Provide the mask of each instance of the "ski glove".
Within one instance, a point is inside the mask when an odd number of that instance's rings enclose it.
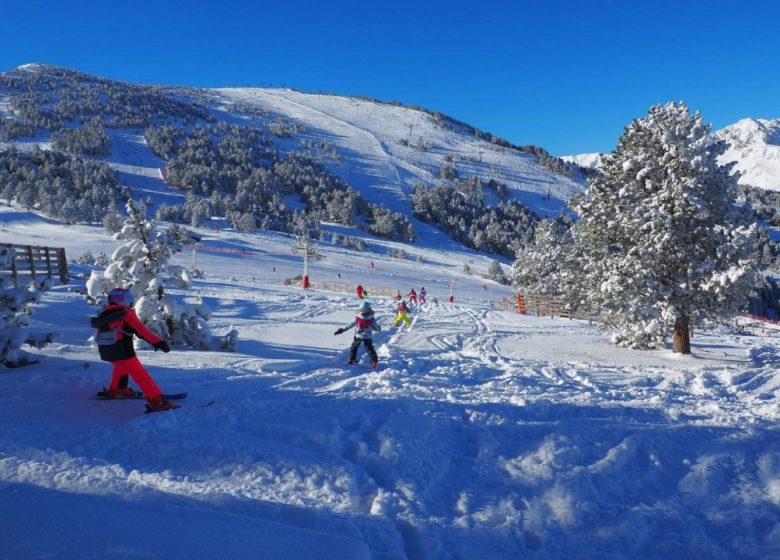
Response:
[[[334,332],[334,335],[339,335],[343,333],[344,331],[345,330],[340,328]]]
[[[165,340],[161,340],[161,341],[154,345],[155,349],[157,350],[157,349],[161,350],[165,353],[169,353],[171,349],[170,346]]]

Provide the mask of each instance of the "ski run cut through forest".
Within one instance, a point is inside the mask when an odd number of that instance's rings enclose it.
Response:
[[[657,323],[632,314],[633,325],[606,328],[594,314],[519,313],[515,290],[504,277],[519,278],[514,248],[537,246],[562,223],[577,231],[571,198],[621,172],[633,177],[653,172],[638,155],[628,163],[601,159],[605,180],[531,146],[517,147],[438,113],[368,99],[257,88],[202,90],[132,86],[37,64],[0,74],[0,220],[0,244],[66,249],[69,282],[40,278],[36,294],[10,287],[10,252],[0,249],[0,287],[15,295],[2,305],[30,307],[31,319],[17,317],[24,340],[0,329],[0,357],[13,367],[0,366],[0,559],[266,558],[291,560],[740,559],[780,559],[780,325],[747,314],[694,326],[689,354],[672,352],[671,340],[659,340]],[[109,289],[134,282],[135,312],[151,330],[171,344],[137,344],[137,357],[177,409],[145,414],[144,398],[96,398],[112,379],[112,365],[101,360],[90,318],[99,315]],[[361,345],[355,364],[348,363],[356,319],[367,301],[375,314],[355,326],[372,333],[377,366]],[[408,322],[396,321],[397,294],[409,303]],[[719,277],[723,286],[742,277],[736,265]],[[140,266],[151,249],[160,269]],[[425,303],[408,300],[425,288]],[[592,202],[578,206],[587,221]],[[688,112],[672,105],[654,111]],[[767,259],[777,255],[764,238]],[[614,344],[630,334],[636,344]]]

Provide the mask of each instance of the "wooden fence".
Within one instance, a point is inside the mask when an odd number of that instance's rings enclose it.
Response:
[[[68,267],[64,248],[58,248],[24,245],[0,244],[0,248],[10,248],[13,252],[13,256],[9,264],[0,273],[10,273],[15,286],[19,287],[21,281],[28,279],[35,282],[40,277],[54,277],[55,273],[63,284],[68,283]]]
[[[586,319],[590,321],[597,320],[597,315],[593,313],[581,312],[573,312],[567,308],[562,299],[558,296],[554,296],[521,292],[517,292],[514,298],[503,297],[502,300],[493,303],[493,307],[509,310],[513,310],[523,314],[534,314],[540,317],[546,316],[552,318],[556,317]]]

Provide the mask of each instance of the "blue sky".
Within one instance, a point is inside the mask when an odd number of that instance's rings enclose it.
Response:
[[[613,149],[623,127],[655,103],[684,100],[717,129],[745,117],[780,118],[780,2],[762,0],[592,1],[405,1],[222,1],[150,2],[7,0],[0,16],[0,71],[32,61],[55,64],[98,75],[135,82],[212,86],[241,85],[288,85],[302,90],[364,95],[426,106],[518,143],[541,145],[556,155]]]

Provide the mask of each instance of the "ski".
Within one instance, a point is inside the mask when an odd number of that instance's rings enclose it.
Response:
[[[98,391],[95,398],[99,400],[115,400],[138,399],[143,399],[145,398],[142,392],[136,391],[134,396],[110,396],[106,390]],[[181,393],[167,394],[162,395],[165,400],[180,400],[185,398],[189,395],[186,391]]]
[[[170,410],[181,409],[182,407],[177,404],[174,408],[163,410],[152,410],[147,404],[146,408],[145,413],[148,414],[160,412],[166,412]],[[212,400],[204,404],[197,405],[193,408],[205,408],[215,404],[216,400]]]
[[[145,411],[146,414],[164,412],[181,408],[179,405],[172,405],[172,408],[169,408],[161,410],[157,410],[153,409],[147,403]]]

